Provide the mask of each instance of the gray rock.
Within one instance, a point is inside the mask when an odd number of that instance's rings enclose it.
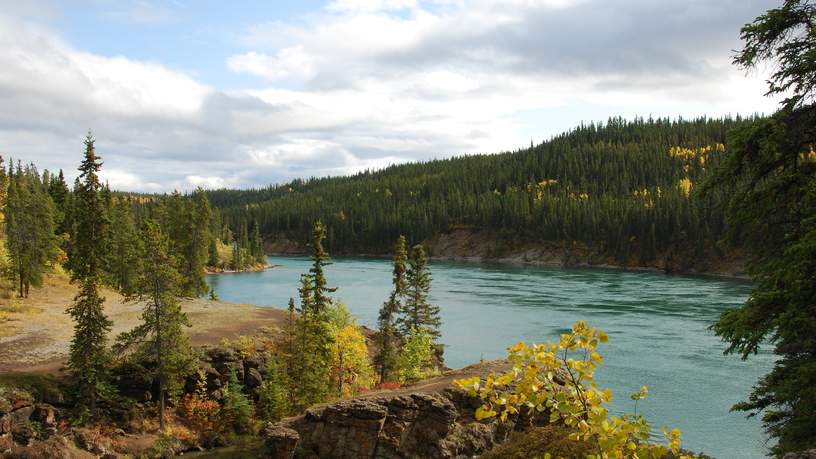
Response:
[[[209,348],[205,350],[206,359],[214,364],[218,362],[234,362],[239,360],[239,356],[233,349],[225,347],[219,346],[215,346]]]
[[[27,406],[11,412],[10,416],[14,424],[20,424],[28,422],[34,410],[34,406]]]
[[[495,421],[477,423],[472,415],[479,404],[462,391],[446,389],[438,393],[395,394],[349,400],[307,410],[306,414],[279,425],[296,431],[299,438],[294,458],[370,458],[382,459],[414,457],[453,458],[477,456],[507,439],[515,424],[513,418],[504,424]],[[280,439],[267,431],[267,450],[271,457],[287,457]]]
[[[260,372],[255,368],[249,368],[245,375],[244,384],[245,382],[246,387],[251,388],[255,388],[260,387],[263,383],[263,378]]]
[[[38,434],[35,428],[27,421],[25,422],[16,422],[12,427],[12,439],[19,444],[26,446],[30,444],[36,438]]]
[[[35,405],[34,409],[31,415],[30,419],[39,422],[45,426],[52,426],[56,425],[56,409],[52,406],[44,403]]]
[[[265,438],[266,452],[268,456],[273,459],[289,459],[294,458],[296,447],[300,439],[298,432],[294,430],[278,424],[269,424],[264,431]]]
[[[816,449],[812,449],[804,451],[788,453],[783,456],[783,459],[816,459]]]

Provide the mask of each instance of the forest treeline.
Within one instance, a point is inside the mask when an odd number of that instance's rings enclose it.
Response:
[[[724,235],[725,226],[721,204],[725,197],[716,191],[703,196],[695,192],[699,184],[724,156],[729,130],[756,120],[740,118],[702,118],[690,120],[610,118],[607,122],[582,125],[538,145],[523,150],[396,165],[377,171],[367,171],[345,177],[312,178],[253,190],[212,190],[206,192],[212,206],[220,211],[220,220],[234,232],[258,222],[264,239],[283,237],[303,243],[313,221],[320,219],[328,226],[327,246],[339,253],[388,253],[395,238],[404,233],[410,241],[422,241],[460,226],[493,231],[512,239],[527,241],[556,241],[568,246],[579,244],[606,255],[616,264],[637,265],[680,254],[702,258],[719,255],[715,243]]]
[[[140,253],[145,242],[138,231],[146,220],[155,221],[169,240],[169,253],[183,278],[181,292],[183,296],[194,297],[208,292],[204,276],[207,271],[256,269],[265,265],[266,261],[258,225],[237,225],[235,233],[222,225],[210,206],[207,195],[201,190],[182,195],[178,192],[157,196],[148,196],[112,191],[107,184],[100,184],[99,217],[104,223],[100,241],[100,270],[104,283],[126,294],[133,294],[139,271],[145,261]],[[78,198],[82,188],[79,180],[69,187],[63,173],[39,172],[36,165],[10,161],[8,168],[0,156],[0,208],[2,212],[2,255],[4,277],[12,283],[6,287],[17,291],[20,296],[27,296],[31,286],[39,286],[44,272],[55,267],[74,272],[73,255],[83,230],[77,217],[81,209]]]
[[[395,387],[436,373],[441,363],[439,308],[428,301],[431,279],[423,246],[415,245],[409,258],[403,236],[398,240],[394,271],[395,289],[383,306],[376,348],[370,351],[368,338],[342,303],[333,300],[324,269],[331,262],[324,246],[326,228],[317,220],[311,230],[312,268],[301,277],[299,306],[290,298],[289,315],[279,340],[239,337],[233,342],[226,340],[221,345],[246,355],[263,354],[266,376],[257,391],[250,393],[234,370],[227,381],[217,385],[206,372],[184,329],[192,326],[182,307],[181,297],[197,297],[209,291],[204,278],[207,267],[217,268],[222,250],[231,245],[231,255],[259,263],[264,256],[258,226],[242,227],[238,238],[218,223],[202,190],[187,195],[141,196],[114,193],[98,178],[102,165],[90,133],[85,140],[85,152],[74,187],[69,188],[62,173],[39,172],[34,165],[0,166],[0,215],[4,231],[0,241],[5,252],[0,255],[8,288],[23,298],[48,275],[68,275],[77,292],[66,310],[74,323],[65,392],[74,424],[126,421],[139,413],[124,384],[114,375],[139,374],[148,378],[144,389],[157,394],[151,405],[157,414],[162,435],[173,436],[165,432],[167,407],[174,408],[204,441],[216,435],[257,432],[261,421],[273,421],[332,398],[353,396],[378,384]],[[125,300],[142,306],[141,321],[134,329],[112,336],[113,323],[105,312],[105,288],[119,292]],[[190,382],[196,383],[196,391],[189,391]]]

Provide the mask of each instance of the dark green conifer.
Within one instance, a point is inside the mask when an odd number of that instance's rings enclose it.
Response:
[[[407,292],[406,273],[407,251],[407,245],[405,237],[401,235],[395,245],[393,263],[393,289],[388,299],[380,309],[378,319],[378,336],[379,349],[374,361],[379,370],[380,382],[385,382],[392,374],[396,361],[398,350],[399,336],[396,325],[396,319],[403,307],[402,302]]]
[[[401,316],[398,320],[399,327],[403,336],[408,336],[412,329],[423,329],[436,340],[440,335],[439,327],[441,323],[439,316],[439,307],[429,303],[428,298],[430,290],[431,276],[427,266],[427,257],[422,245],[418,244],[413,247],[406,276],[407,284],[407,293]]]
[[[115,350],[119,353],[133,351],[132,357],[141,362],[148,362],[158,390],[159,419],[161,428],[165,427],[165,399],[167,393],[177,393],[181,390],[185,376],[192,374],[196,368],[197,360],[183,327],[192,326],[179,304],[180,288],[183,279],[176,269],[177,264],[169,250],[169,240],[155,221],[145,220],[141,229],[143,269],[130,300],[145,304],[141,315],[142,323],[132,330],[118,336]]]
[[[79,285],[79,291],[68,311],[74,321],[74,335],[71,343],[69,361],[77,405],[83,415],[97,416],[97,402],[109,392],[108,371],[110,356],[107,347],[107,337],[112,324],[103,311],[104,298],[99,294],[104,258],[103,250],[107,245],[104,240],[108,223],[101,194],[102,187],[99,181],[98,174],[102,164],[100,158],[96,156],[94,144],[95,140],[89,132],[85,140],[85,154],[79,169],[78,185],[74,192],[76,199],[74,205],[75,228],[72,235],[73,247],[71,255],[72,280]]]

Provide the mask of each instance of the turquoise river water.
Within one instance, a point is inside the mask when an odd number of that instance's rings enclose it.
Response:
[[[728,410],[734,403],[744,399],[759,376],[767,372],[773,364],[773,355],[766,350],[746,361],[721,354],[725,346],[706,328],[726,309],[740,305],[750,293],[749,283],[722,279],[594,269],[570,269],[434,261],[430,264],[433,278],[431,300],[441,307],[442,333],[446,364],[455,369],[483,359],[502,358],[506,348],[518,341],[539,342],[554,340],[579,319],[610,334],[609,343],[599,349],[606,363],[596,374],[602,385],[612,389],[616,397],[612,404],[613,413],[633,410],[628,394],[648,384],[651,395],[637,407],[656,428],[665,425],[682,428],[683,447],[724,459],[763,457],[767,448],[759,421]],[[285,307],[290,297],[296,297],[300,273],[308,272],[309,260],[303,257],[269,257],[275,267],[264,272],[215,275],[207,279],[222,300],[268,306]],[[339,287],[334,297],[343,301],[362,324],[375,328],[378,310],[391,288],[391,264],[385,259],[338,258],[326,270],[330,285]]]

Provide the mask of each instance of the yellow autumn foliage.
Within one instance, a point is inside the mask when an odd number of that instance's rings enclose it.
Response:
[[[667,444],[661,445],[650,442],[651,425],[641,416],[635,413],[611,417],[606,406],[613,398],[612,390],[600,388],[594,378],[595,370],[604,363],[596,349],[609,340],[606,334],[580,321],[573,325],[570,333],[562,334],[558,343],[526,345],[523,341],[508,349],[508,359],[514,367],[510,371],[500,374],[490,374],[485,380],[475,377],[455,381],[455,385],[482,400],[482,405],[474,412],[477,420],[497,417],[504,422],[523,407],[550,414],[550,423],[561,423],[572,430],[570,440],[588,442],[598,449],[585,457],[593,459],[624,458],[628,459],[661,458],[670,451],[681,458],[689,458],[680,453],[681,432],[677,429],[662,428]],[[630,398],[636,401],[646,397],[649,389],[645,385]]]
[[[692,181],[689,178],[685,177],[678,182],[678,188],[684,196],[688,198],[690,195],[693,185]]]
[[[349,324],[337,331],[332,349],[332,372],[333,378],[336,382],[335,387],[339,387],[342,380],[342,396],[349,397],[371,388],[376,382],[376,376],[371,366],[365,338],[359,327],[355,324]]]

